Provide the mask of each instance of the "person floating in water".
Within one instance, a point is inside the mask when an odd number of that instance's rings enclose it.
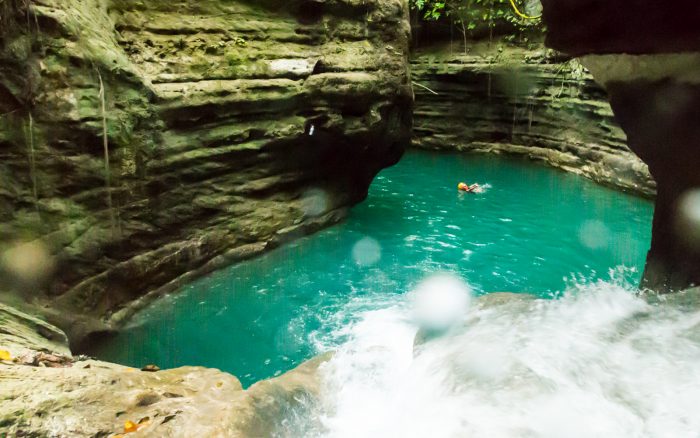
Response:
[[[458,190],[466,192],[475,193],[481,192],[482,189],[480,185],[476,183],[471,185],[471,186],[461,181],[458,185]]]

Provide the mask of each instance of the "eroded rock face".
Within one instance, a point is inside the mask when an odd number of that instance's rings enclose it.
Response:
[[[14,357],[18,357],[40,351],[50,354],[62,356],[70,356],[67,337],[61,330],[41,319],[21,311],[14,307],[0,303],[0,348],[8,350],[12,347],[10,352]]]
[[[700,208],[696,201],[687,206],[682,206],[684,197],[700,191],[700,123],[700,81],[686,76],[700,73],[700,54],[689,58],[685,55],[657,55],[619,56],[588,56],[585,61],[591,65],[592,70],[609,91],[612,105],[621,124],[628,133],[630,146],[648,165],[659,187],[656,201],[651,244],[644,276],[644,285],[654,289],[673,291],[700,284],[700,242],[693,237],[700,232],[700,222],[695,212]],[[665,71],[658,71],[660,66],[667,67]],[[680,67],[674,70],[674,64]]]
[[[102,317],[150,291],[166,292],[192,276],[250,256],[343,218],[346,207],[363,199],[376,172],[398,160],[410,138],[412,94],[407,62],[409,31],[407,2],[403,0],[184,1],[88,0],[4,1],[0,40],[0,242],[39,238],[58,262],[58,276],[50,285],[51,306]],[[106,173],[105,151],[110,162]]]
[[[552,47],[578,55],[587,55],[584,60],[595,76],[606,88],[617,119],[627,134],[629,147],[647,164],[658,185],[658,193],[652,231],[652,242],[642,285],[661,291],[673,291],[700,284],[700,246],[693,236],[700,231],[700,223],[694,205],[684,206],[683,200],[700,189],[700,124],[700,54],[700,29],[697,25],[700,14],[697,4],[689,1],[669,2],[638,0],[631,2],[601,2],[590,0],[543,0],[544,16],[549,32],[547,41]]]
[[[416,105],[414,117],[414,145],[424,148],[525,155],[570,172],[580,174],[600,183],[647,196],[654,196],[655,185],[647,167],[626,145],[626,136],[615,120],[605,93],[579,65],[547,56],[545,50],[531,50],[509,46],[503,51],[487,50],[484,43],[475,43],[469,54],[450,52],[449,46],[420,49],[412,60],[412,72],[415,83]]]
[[[286,412],[302,402],[311,402],[317,397],[319,389],[319,366],[329,359],[329,355],[316,358],[277,378],[260,382],[244,391],[235,376],[213,369],[188,367],[152,372],[70,356],[63,332],[38,318],[6,306],[0,306],[0,319],[3,329],[0,335],[0,349],[11,354],[11,360],[0,360],[0,391],[3,401],[0,405],[0,436],[31,436],[76,437],[117,436],[132,431],[127,436],[180,437],[267,437],[284,428],[281,422]]]

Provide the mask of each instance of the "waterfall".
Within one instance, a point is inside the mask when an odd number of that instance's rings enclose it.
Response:
[[[324,396],[296,425],[298,436],[337,437],[545,437],[696,437],[700,422],[695,409],[700,403],[700,314],[699,308],[670,303],[651,304],[624,283],[601,281],[590,284],[574,284],[559,300],[534,300],[512,295],[484,297],[466,313],[466,320],[458,331],[426,343],[414,350],[414,338],[417,328],[412,321],[409,301],[367,313],[351,329],[352,336],[323,370]]]

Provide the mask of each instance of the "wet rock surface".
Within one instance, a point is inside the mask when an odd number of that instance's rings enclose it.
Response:
[[[363,199],[375,173],[398,160],[410,138],[412,96],[407,61],[409,31],[407,3],[401,0],[263,1],[161,1],[42,0],[29,2],[3,2],[0,50],[0,243],[35,239],[47,248],[56,263],[57,278],[48,287],[51,307],[97,318],[112,314],[150,291],[166,292],[199,275],[343,219],[347,207]],[[96,328],[54,315],[51,319],[67,329],[72,340],[79,340]]]
[[[68,340],[66,336],[61,330],[39,318],[31,315],[11,306],[0,303],[0,348],[9,352],[13,358],[38,352],[62,356],[70,356],[70,352],[67,346]],[[12,345],[12,350],[2,348]]]
[[[0,360],[0,436],[90,437],[123,435],[165,437],[254,437],[271,436],[280,425],[282,414],[302,401],[313,400],[319,389],[318,369],[330,356],[321,356],[277,378],[260,382],[245,391],[234,376],[217,370],[198,367],[143,371],[137,369],[70,355],[65,343],[55,342],[47,344],[39,330],[49,330],[53,333],[61,333],[59,329],[16,309],[1,307],[0,317],[13,319],[14,323],[4,325],[0,340],[0,349],[13,355],[10,360]],[[37,360],[28,363],[28,356]]]
[[[650,197],[655,194],[655,184],[646,165],[627,147],[625,134],[615,120],[605,92],[577,62],[555,57],[552,52],[542,48],[535,50],[503,45],[497,51],[495,41],[492,49],[487,49],[487,43],[475,43],[466,55],[457,49],[450,51],[449,45],[420,49],[412,59],[412,75],[415,82],[416,104],[414,119],[414,146],[427,149],[522,155],[589,178],[602,184]]]

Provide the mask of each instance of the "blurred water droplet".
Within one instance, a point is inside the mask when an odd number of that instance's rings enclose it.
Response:
[[[700,189],[695,189],[687,192],[682,195],[679,201],[675,220],[676,224],[676,231],[691,247],[700,249]]]
[[[535,78],[531,74],[527,74],[520,66],[510,66],[505,68],[500,72],[501,74],[494,76],[494,86],[498,91],[506,96],[510,99],[517,99],[521,97],[531,96],[532,90],[536,88]]]
[[[590,220],[583,223],[579,230],[579,239],[583,245],[590,249],[602,249],[608,247],[611,235],[609,228],[601,221],[597,220]]]
[[[53,272],[54,268],[54,262],[47,248],[40,242],[28,242],[16,243],[6,250],[0,255],[0,268],[9,275],[12,281],[19,283],[19,287],[35,287],[46,281]]]
[[[542,4],[540,0],[527,0],[525,3],[524,7],[525,13],[531,16],[536,16],[542,14],[542,10],[543,10]]]
[[[376,264],[381,258],[381,245],[376,240],[369,237],[365,237],[357,242],[352,249],[352,257],[355,262],[356,263],[361,266],[370,266]]]
[[[462,279],[455,275],[446,273],[442,273],[431,276],[419,284],[411,293],[410,297],[413,308],[413,318],[422,330],[427,330],[431,332],[441,332],[449,329],[465,318],[471,301],[471,289]]]
[[[312,188],[304,192],[302,196],[302,208],[306,216],[311,217],[319,216],[327,212],[330,204],[327,193],[323,190],[318,188]]]
[[[659,91],[656,96],[655,101],[656,109],[661,113],[667,115],[679,114],[686,110],[691,103],[691,97],[683,90],[677,87],[668,86]]]

